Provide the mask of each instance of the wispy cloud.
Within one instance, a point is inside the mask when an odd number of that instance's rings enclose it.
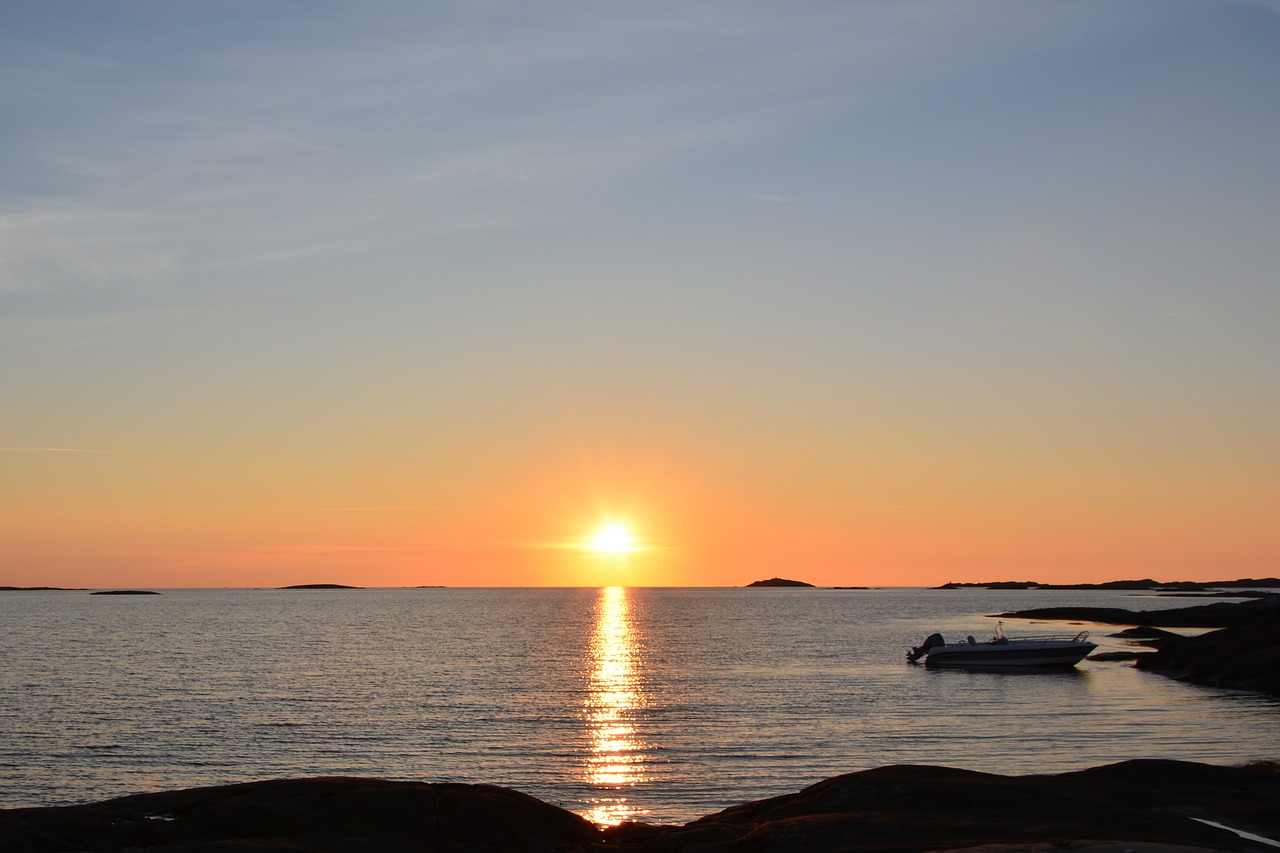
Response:
[[[457,508],[453,505],[443,504],[419,505],[351,506],[343,507],[290,507],[260,508],[248,507],[230,508],[142,509],[104,510],[94,513],[109,515],[178,515],[187,516],[210,515],[278,515],[322,513],[323,514],[413,511],[432,511]],[[115,452],[111,451],[66,450],[53,448],[41,449],[14,448],[0,448],[2,450],[41,452]]]
[[[180,266],[181,247],[163,243],[161,217],[153,213],[134,213],[75,205],[61,206],[54,203],[0,216],[0,292],[39,292],[69,281],[92,287],[153,285],[170,281]]]
[[[374,16],[340,10],[301,24],[262,10],[254,35],[176,16],[167,32],[121,26],[99,42],[84,41],[77,61],[24,44],[25,87],[15,90],[43,120],[24,124],[21,152],[9,166],[58,191],[11,203],[0,229],[0,288],[22,291],[182,282],[189,287],[200,271],[370,253],[453,229],[488,228],[545,221],[561,208],[637,175],[659,174],[669,162],[754,140],[879,97],[906,80],[940,73],[988,54],[981,45],[1020,45],[1086,26],[1086,16],[1000,16],[987,13],[1013,6],[991,0],[967,11],[946,3],[813,5],[783,13],[740,4],[666,5],[640,12],[550,4],[534,15],[511,16],[405,8]],[[133,14],[126,3],[116,23],[123,26]]]
[[[84,448],[54,447],[0,447],[0,451],[4,452],[27,453],[77,454],[111,454],[120,452],[115,450]]]
[[[359,512],[408,511],[451,509],[453,505],[443,504],[428,504],[424,505],[388,505],[366,506],[324,507],[301,507],[252,510],[254,509],[230,510],[234,512],[257,513],[336,513]]]

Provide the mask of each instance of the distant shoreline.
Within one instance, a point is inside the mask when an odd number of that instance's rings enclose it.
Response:
[[[1201,582],[1197,581],[1182,581],[1164,582],[1151,579],[1123,580],[1096,583],[1054,584],[1029,581],[953,582],[930,588],[940,590],[969,588],[999,590],[1027,589],[1032,590],[1079,590],[1195,592],[1225,589],[1280,589],[1280,578],[1267,578]]]
[[[1251,590],[1280,589],[1280,578],[1240,579],[1220,581],[1157,581],[1152,579],[1120,580],[1095,583],[1059,584],[1025,581],[951,582],[938,586],[898,586],[821,585],[781,578],[772,578],[738,586],[697,586],[659,587],[638,586],[633,588],[737,589],[772,586],[837,590],[903,589],[961,590],[1090,590],[1120,592],[1201,593],[1237,589],[1243,594]],[[365,586],[342,584],[307,584],[282,586],[208,587],[153,587],[157,589],[242,590],[274,590],[319,588],[384,590],[405,589],[596,589],[594,585],[572,586],[496,586],[454,587],[430,584],[407,586]],[[36,592],[40,591],[85,592],[109,587],[89,588],[46,586],[0,586],[0,592]]]

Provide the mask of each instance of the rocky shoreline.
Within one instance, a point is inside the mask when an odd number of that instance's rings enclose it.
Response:
[[[1084,621],[1139,627],[1141,633],[1122,632],[1136,643],[1155,650],[1131,654],[1104,653],[1093,660],[1133,659],[1135,667],[1189,682],[1217,687],[1252,690],[1280,697],[1280,595],[1271,594],[1260,598],[1237,603],[1220,602],[1190,607],[1145,611],[1135,611],[1119,608],[1070,607],[1040,608],[1002,613],[999,617],[1038,620]],[[1155,629],[1168,627],[1220,629],[1198,636],[1185,636]]]
[[[1280,839],[1280,773],[1274,765],[1227,767],[1166,760],[1139,760],[1057,775],[1005,776],[931,766],[890,766],[831,778],[795,793],[733,807],[681,826],[630,824],[602,829],[572,813],[516,791],[495,786],[337,778],[279,780],[137,795],[88,805],[0,810],[0,848],[13,853],[53,853],[73,850],[178,853],[287,850],[297,853],[395,853],[427,850],[454,853],[489,851],[711,853],[794,851],[880,853],[915,851],[1073,851],[1083,853],[1274,849],[1237,833]]]
[[[1177,679],[1209,686],[1258,691],[1280,698],[1280,625],[1272,623],[1226,628],[1195,637],[1173,636],[1141,642],[1155,647],[1155,651],[1138,654],[1134,664],[1137,668],[1151,671]]]

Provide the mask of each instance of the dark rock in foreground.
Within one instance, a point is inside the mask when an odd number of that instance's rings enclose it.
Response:
[[[0,811],[0,848],[11,853],[41,853],[72,850],[142,850],[169,853],[200,850],[243,851],[285,850],[366,853],[419,850],[478,851],[513,849],[536,851],[566,850],[597,838],[597,828],[578,816],[518,792],[494,786],[400,782],[355,778],[319,778],[269,781],[132,796],[91,805]]]
[[[891,766],[829,779],[792,794],[740,805],[682,826],[625,825],[601,830],[573,814],[523,794],[496,786],[397,782],[351,778],[283,780],[133,796],[90,805],[0,811],[0,849],[14,853],[49,853],[76,850],[176,853],[283,850],[319,853],[534,851],[584,853],[619,851],[758,853],[801,850],[876,853],[954,850],[979,847],[989,850],[1151,851],[1162,850],[1266,850],[1261,844],[1195,820],[1201,818],[1271,838],[1280,837],[1280,776],[1272,766],[1233,768],[1144,759],[1074,773],[1013,777],[926,766]]]
[[[1195,637],[1171,635],[1161,638],[1157,651],[1138,655],[1135,667],[1178,679],[1211,686],[1262,691],[1274,696],[1280,696],[1280,624],[1272,623],[1228,628]]]
[[[740,851],[913,851],[950,850],[987,845],[1006,845],[1009,850],[1026,850],[1028,845],[1103,840],[1241,850],[1250,848],[1220,830],[1212,835],[1190,817],[1201,817],[1274,837],[1280,829],[1272,798],[1280,792],[1280,779],[1274,772],[1167,761],[1135,761],[1056,776],[1009,777],[954,769],[918,766],[892,766],[830,779],[795,794],[735,807],[672,831],[675,850],[710,849]]]
[[[159,595],[159,592],[147,590],[103,590],[89,593],[92,595]]]
[[[759,580],[746,585],[749,587],[815,587],[811,583],[775,577],[765,580]]]

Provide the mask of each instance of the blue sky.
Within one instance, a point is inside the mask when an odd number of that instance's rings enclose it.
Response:
[[[1169,525],[1210,514],[1203,553],[1235,534],[1250,539],[1254,566],[1280,555],[1261,518],[1276,493],[1280,290],[1280,5],[1216,0],[713,3],[7,3],[0,18],[0,384],[5,400],[0,506],[18,515],[126,492],[161,505],[173,494],[144,485],[179,470],[189,493],[325,470],[346,456],[382,473],[354,487],[374,503],[460,502],[470,476],[493,487],[568,443],[601,457],[645,450],[672,467],[705,466],[705,480],[738,482],[756,505],[856,529],[863,507],[963,502],[961,482],[1013,507],[1066,499],[1101,526],[1110,500]],[[51,448],[104,451],[145,461],[146,476],[119,470],[86,477],[32,458]],[[397,466],[379,453],[410,455],[414,472],[449,471],[417,491],[392,484]],[[854,546],[832,564],[860,560]]]

